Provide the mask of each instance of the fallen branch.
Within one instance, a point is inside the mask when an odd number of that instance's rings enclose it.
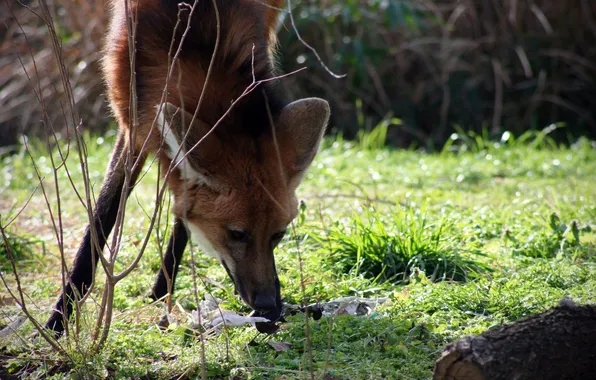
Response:
[[[465,380],[536,379],[587,379],[596,377],[596,305],[577,306],[565,298],[558,307],[515,323],[490,330],[478,336],[464,338],[447,346],[442,356],[436,363],[433,380]]]

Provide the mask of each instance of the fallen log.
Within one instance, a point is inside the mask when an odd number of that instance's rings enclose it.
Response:
[[[565,298],[558,307],[520,321],[493,329],[477,336],[467,337],[448,345],[435,366],[433,380],[485,380],[538,379],[542,380],[583,379],[596,379],[596,305],[577,306],[571,301]]]

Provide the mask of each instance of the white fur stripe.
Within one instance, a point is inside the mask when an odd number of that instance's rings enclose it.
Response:
[[[212,244],[207,237],[200,228],[193,224],[186,221],[187,228],[191,233],[192,241],[197,244],[198,244],[201,249],[204,253],[221,261],[221,257],[219,253]]]
[[[158,127],[166,145],[167,145],[166,152],[169,158],[176,162],[180,171],[182,179],[187,181],[209,186],[210,182],[208,178],[195,170],[191,165],[188,159],[185,155],[186,151],[180,147],[180,143],[171,128],[164,111],[165,109],[165,104],[162,108],[162,112],[158,116],[157,120]],[[159,105],[155,107],[159,112]]]

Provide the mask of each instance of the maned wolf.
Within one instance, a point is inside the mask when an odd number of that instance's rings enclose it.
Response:
[[[273,251],[297,213],[296,189],[317,152],[330,113],[328,103],[319,98],[306,98],[288,104],[282,98],[274,76],[273,48],[276,42],[274,32],[281,0],[215,0],[197,1],[191,16],[190,6],[179,0],[130,0],[128,14],[136,16],[135,49],[129,46],[125,0],[113,0],[113,14],[105,45],[104,73],[112,109],[119,124],[119,133],[93,215],[98,240],[94,242],[89,225],[75,258],[67,285],[46,325],[58,333],[64,331],[64,322],[72,313],[72,300],[87,293],[93,280],[99,256],[116,221],[121,195],[131,191],[148,153],[157,155],[164,174],[174,159],[176,168],[167,180],[174,199],[175,222],[160,272],[152,289],[152,297],[159,299],[168,293],[167,278],[174,280],[190,233],[206,252],[218,258],[229,275],[242,299],[260,315],[274,321],[280,318],[282,304]],[[129,159],[138,159],[140,163],[129,178],[125,179],[125,168]],[[131,116],[132,88],[136,88],[136,125]],[[258,88],[241,98],[241,94],[255,81],[262,81]],[[169,77],[168,67],[180,46],[180,51]],[[203,91],[198,117],[190,124]],[[168,78],[166,99],[161,101]],[[205,138],[196,149],[191,149],[201,138]],[[205,83],[211,65],[210,79]],[[206,134],[217,123],[213,133]]]

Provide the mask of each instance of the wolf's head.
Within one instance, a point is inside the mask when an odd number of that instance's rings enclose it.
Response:
[[[217,133],[209,133],[212,127],[196,119],[191,125],[191,114],[169,103],[165,104],[158,118],[158,124],[163,140],[163,150],[168,159],[162,161],[175,164],[178,171],[172,174],[169,181],[174,197],[174,213],[184,220],[193,238],[205,252],[219,259],[229,275],[242,299],[261,315],[271,320],[277,320],[281,312],[280,286],[273,253],[297,213],[296,189],[316,154],[330,115],[328,102],[317,98],[308,98],[293,102],[283,108],[279,114],[272,117],[270,131],[257,137],[239,135],[220,138]]]

